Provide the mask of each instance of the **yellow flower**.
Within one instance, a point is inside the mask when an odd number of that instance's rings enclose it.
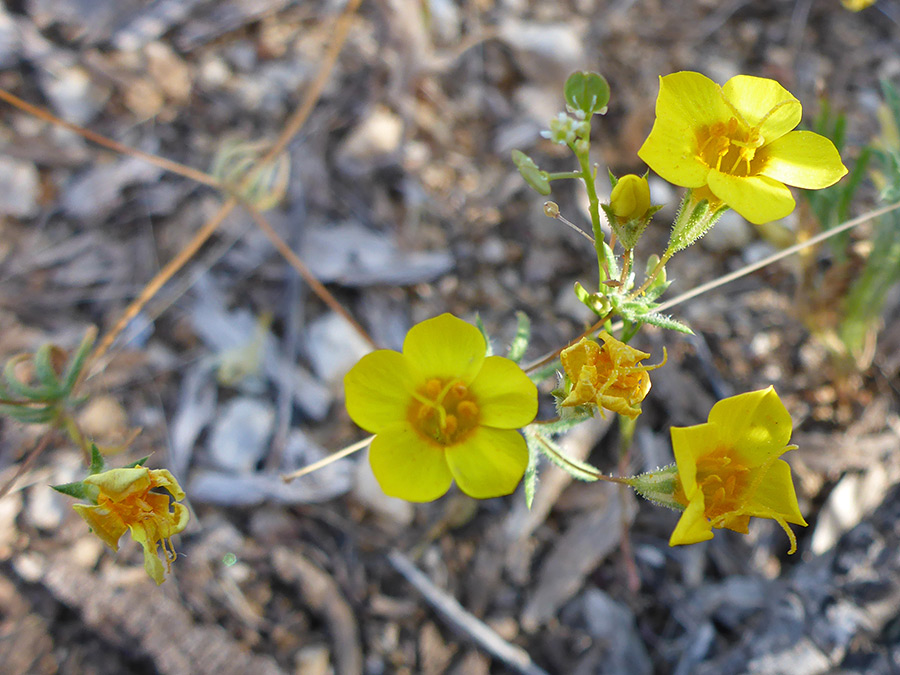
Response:
[[[694,72],[679,72],[660,78],[660,90],[656,105],[656,119],[650,134],[637,154],[661,177],[676,185],[699,190],[696,199],[709,199],[712,205],[725,203],[753,223],[759,224],[784,217],[794,209],[795,201],[785,184],[807,189],[820,189],[834,184],[847,172],[833,143],[821,135],[807,131],[792,131],[801,120],[801,103],[774,80],[743,75],[733,77],[721,87],[704,75]]]
[[[144,552],[144,566],[150,577],[159,585],[165,580],[163,565],[156,553],[161,542],[167,570],[171,572],[171,562],[177,558],[170,538],[184,530],[189,518],[188,509],[182,504],[170,502],[169,495],[151,491],[156,488],[165,489],[176,500],[184,499],[185,494],[169,471],[161,469],[152,470],[139,466],[132,468],[118,468],[89,476],[82,482],[99,490],[97,504],[76,504],[73,508],[85,519],[96,535],[114,550],[118,551],[118,541],[127,529],[131,530],[132,538],[143,546]]]
[[[572,383],[570,394],[559,404],[566,407],[592,404],[607,409],[634,419],[641,413],[640,404],[650,390],[651,384],[648,371],[659,367],[665,362],[652,366],[638,364],[651,355],[633,348],[602,331],[599,336],[603,343],[602,347],[592,339],[583,339],[578,343],[567,348],[559,355],[567,377]]]
[[[498,356],[486,357],[486,342],[477,328],[447,313],[415,325],[406,336],[402,353],[382,349],[364,356],[344,378],[348,414],[359,426],[376,435],[370,447],[370,464],[385,494],[416,502],[432,501],[445,494],[454,478],[462,491],[474,498],[487,498],[510,494],[523,476],[528,460],[527,445],[517,429],[530,423],[537,413],[537,388],[514,361]]]
[[[797,446],[787,446],[792,430],[791,418],[772,386],[766,389],[738,395],[717,402],[711,409],[707,423],[689,427],[671,427],[671,434],[679,479],[674,498],[686,507],[670,539],[670,545],[695,543],[713,538],[712,528],[726,528],[746,534],[750,517],[771,518],[780,524],[790,538],[792,554],[796,551],[796,538],[787,523],[807,525],[800,512],[788,464],[778,457]]]
[[[841,0],[841,4],[847,9],[851,11],[857,12],[870,6],[874,4],[876,0]]]
[[[611,191],[610,202],[610,207],[615,216],[624,222],[639,219],[645,216],[651,205],[650,191],[647,179],[633,174],[628,174],[621,177]]]

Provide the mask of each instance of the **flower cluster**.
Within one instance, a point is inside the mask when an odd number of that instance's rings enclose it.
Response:
[[[417,502],[431,501],[446,493],[454,478],[462,491],[474,498],[487,498],[510,494],[522,478],[529,459],[525,441],[517,429],[532,422],[537,412],[537,388],[514,361],[498,356],[486,356],[487,345],[479,329],[451,315],[444,314],[415,325],[406,336],[402,353],[382,349],[364,356],[345,376],[346,407],[352,419],[361,427],[376,435],[370,446],[370,464],[385,494]]]
[[[652,386],[647,372],[659,367],[666,361],[656,365],[640,365],[640,361],[649,358],[649,354],[633,348],[603,331],[598,336],[603,342],[602,346],[593,340],[585,338],[563,351],[559,356],[567,378],[571,385],[567,394],[560,403],[563,408],[591,404],[601,409],[607,409],[633,419],[641,414],[641,403]]]

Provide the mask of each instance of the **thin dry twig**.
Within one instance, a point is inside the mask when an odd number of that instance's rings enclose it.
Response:
[[[153,296],[204,244],[239,203],[237,198],[229,197],[207,224],[202,227],[188,245],[150,281],[143,291],[124,311],[121,317],[95,348],[89,359],[90,364],[96,363],[106,352],[118,336]],[[257,171],[277,157],[302,127],[319,98],[329,78],[348,35],[352,17],[361,0],[349,0],[342,13],[336,20],[331,42],[324,56],[317,76],[307,91],[301,104],[288,121],[270,150],[260,161]]]
[[[298,470],[291,473],[282,475],[282,480],[287,483],[295,479],[314,472],[332,463],[350,455],[366,447],[371,443],[375,436],[370,436],[364,439],[333,453],[322,459]]]
[[[19,109],[32,115],[37,118],[68,130],[96,144],[122,154],[137,158],[170,172],[189,178],[197,182],[221,189],[221,183],[214,177],[206,173],[174,161],[130,147],[96,133],[90,130],[66,121],[54,115],[45,109],[29,103],[0,88],[0,99]]]
[[[506,641],[485,623],[470,613],[452,596],[438,587],[405,556],[397,551],[391,551],[388,555],[388,561],[409,583],[413,585],[444,619],[454,627],[467,635],[485,650],[516,672],[525,675],[548,675],[547,672],[534,663],[528,653],[520,647]]]
[[[822,242],[840,233],[851,229],[863,223],[890,212],[900,209],[900,203],[895,203],[863,214],[836,227],[825,231],[805,241],[800,242],[759,261],[745,266],[735,271],[700,285],[667,301],[660,304],[656,311],[664,311],[695,297],[754,272],[802,250]],[[561,348],[547,353],[524,367],[525,372],[531,372],[550,362],[569,346],[600,329],[605,324],[608,316],[602,318]],[[615,332],[623,328],[623,322],[618,322],[611,327]]]
[[[311,273],[309,269],[278,234],[261,212],[250,204],[241,204],[251,215],[258,226],[270,240],[277,250],[302,277],[319,298],[333,311],[342,316],[373,349],[377,350],[378,346],[373,339],[365,330],[336,299],[318,279]]]
[[[35,446],[21,463],[13,476],[0,490],[0,500],[9,492],[15,483],[32,465],[37,458],[46,450],[49,445],[51,437],[51,432],[47,431],[39,440]]]

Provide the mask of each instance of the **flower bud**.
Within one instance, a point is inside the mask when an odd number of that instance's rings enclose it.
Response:
[[[647,179],[633,174],[628,174],[620,178],[612,190],[610,200],[610,207],[615,216],[622,221],[629,221],[642,218],[651,206],[649,185]]]

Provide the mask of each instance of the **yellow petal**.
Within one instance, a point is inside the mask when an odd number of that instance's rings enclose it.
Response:
[[[118,551],[118,541],[128,528],[118,515],[101,506],[82,504],[76,504],[72,508],[82,517],[97,536],[115,551]]]
[[[699,543],[713,538],[712,528],[704,513],[705,504],[702,492],[697,490],[695,497],[691,498],[690,503],[682,514],[670,538],[669,546]]]
[[[183,531],[187,525],[190,517],[188,508],[184,505],[179,503],[172,503],[172,525],[167,536],[170,537]]]
[[[369,432],[378,433],[384,428],[404,419],[411,400],[411,393],[413,389],[413,378],[406,358],[398,352],[387,350],[378,350],[363,357],[344,377],[346,407],[351,418],[358,425]]]
[[[380,431],[371,444],[369,458],[373,472],[385,494],[414,502],[429,502],[446,494],[453,480],[444,455],[444,449],[424,439],[406,422],[390,426]]]
[[[802,116],[802,108],[799,101],[775,80],[745,75],[739,75],[728,80],[722,88],[723,95],[747,126],[758,129],[767,144],[783,136],[798,125]]]
[[[145,467],[138,467],[113,469],[86,477],[83,482],[96,486],[102,494],[117,502],[136,494],[141,494],[147,491],[151,486],[150,470]]]
[[[660,90],[656,105],[656,119],[650,134],[638,152],[639,157],[662,178],[676,185],[694,188],[705,185],[709,167],[698,159],[697,132],[717,122],[726,122],[732,117],[718,85],[707,77],[695,72],[679,72],[660,78]]]
[[[759,224],[783,218],[794,210],[795,203],[789,189],[781,183],[763,176],[739,177],[711,170],[708,177],[708,185],[714,195],[752,223]]]
[[[165,569],[162,562],[158,556],[157,551],[157,547],[155,543],[152,545],[145,543],[143,544],[144,562],[145,570],[152,579],[159,585],[165,581]]]
[[[468,388],[477,401],[481,413],[480,424],[505,429],[513,429],[522,427],[533,421],[538,409],[536,386],[517,364],[510,360],[499,356],[487,357],[478,375]]]
[[[765,389],[733,396],[717,402],[710,411],[709,421],[721,429],[724,438],[729,439],[730,444],[748,466],[752,467],[762,465],[785,452],[792,430],[792,422],[789,414],[772,386]]]
[[[830,140],[816,133],[807,131],[796,131],[786,135],[762,149],[759,153],[764,159],[759,173],[775,180],[804,189],[819,189],[827,187],[835,183],[848,172],[843,164],[838,151]]]
[[[792,479],[790,466],[785,461],[778,459],[773,462],[771,467],[744,509],[747,513],[761,517],[770,517],[770,513],[781,515],[787,522],[804,526],[808,525],[800,511]]]
[[[524,438],[515,430],[480,427],[463,443],[448,447],[446,451],[446,461],[461,490],[470,496],[481,499],[502,496],[513,492],[524,474],[528,461],[528,451]]]
[[[686,427],[671,427],[670,432],[675,459],[678,468],[678,472],[685,495],[691,495],[697,488],[696,478],[697,462],[699,458],[716,449],[720,444],[720,429],[715,425],[707,423]]]
[[[167,469],[151,469],[150,476],[153,487],[160,487],[165,489],[173,496],[175,500],[181,500],[185,498],[185,493],[173,475]]]
[[[445,378],[457,378],[468,384],[475,378],[482,366],[486,351],[486,343],[478,328],[450,314],[446,313],[422,322],[411,328],[406,337],[403,347],[403,354],[409,361],[411,367],[418,376]]]

